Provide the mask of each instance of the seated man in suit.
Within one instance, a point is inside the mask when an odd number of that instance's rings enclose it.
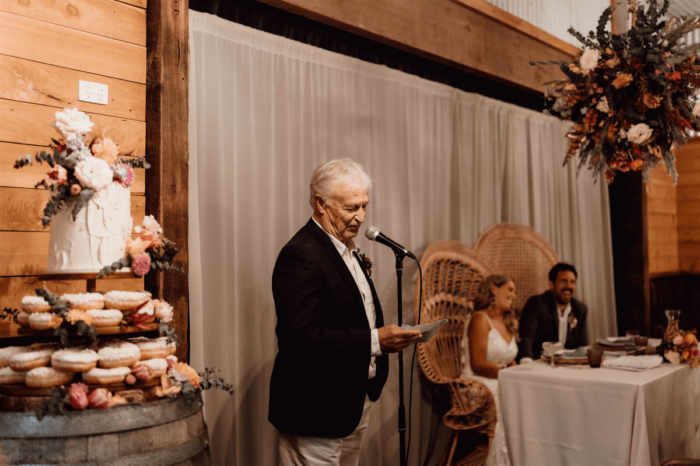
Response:
[[[522,364],[539,358],[543,342],[563,342],[566,349],[574,349],[587,344],[586,324],[587,308],[583,303],[573,298],[576,287],[577,271],[573,265],[565,263],[558,263],[549,271],[549,290],[542,294],[529,298],[522,311],[519,330],[521,339],[519,346],[518,360]]]
[[[312,217],[283,248],[273,270],[272,288],[278,322],[276,329],[279,350],[273,368],[270,387],[269,420],[279,431],[279,466],[357,466],[361,447],[367,428],[371,404],[379,398],[389,372],[388,353],[401,351],[422,336],[418,330],[404,330],[393,324],[385,325],[382,310],[372,281],[353,241],[365,219],[371,181],[361,166],[348,158],[329,162],[314,171],[310,185]]]

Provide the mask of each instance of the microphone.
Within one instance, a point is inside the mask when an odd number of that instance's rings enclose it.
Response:
[[[389,238],[380,232],[378,228],[374,226],[370,226],[365,233],[366,238],[372,241],[375,241],[389,247],[396,252],[402,253],[417,261],[416,256],[401,245],[394,241]]]

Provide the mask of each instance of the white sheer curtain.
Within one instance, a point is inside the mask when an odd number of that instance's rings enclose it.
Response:
[[[190,264],[191,354],[194,367],[216,366],[235,387],[236,393],[207,392],[205,410],[216,465],[276,465],[276,431],[267,421],[269,380],[276,351],[275,314],[271,291],[271,274],[278,251],[309,218],[308,184],[313,168],[333,158],[350,157],[362,163],[375,180],[366,225],[375,225],[419,255],[431,241],[447,238],[473,244],[481,231],[495,222],[516,221],[533,227],[551,240],[563,259],[575,263],[580,270],[578,296],[589,305],[591,337],[616,333],[609,219],[606,185],[595,185],[585,173],[577,181],[573,167],[562,168],[566,126],[558,120],[508,104],[467,93],[380,66],[367,63],[238,25],[207,14],[190,11]],[[393,355],[390,379],[374,412],[361,464],[394,465],[398,460],[397,407],[397,359]],[[387,322],[397,322],[397,304],[393,254],[387,249],[361,238],[357,242],[376,264],[375,279]],[[414,377],[411,465],[423,464],[432,410],[421,398],[417,372]],[[403,284],[404,323],[413,323],[413,296],[417,267],[406,262]],[[405,358],[408,383],[410,356]]]

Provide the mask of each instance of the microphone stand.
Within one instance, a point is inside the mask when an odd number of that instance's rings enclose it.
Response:
[[[403,351],[398,351],[399,377],[399,395],[398,418],[398,426],[400,446],[400,466],[406,466],[407,462],[406,453],[406,424],[404,400],[404,387],[403,364]],[[404,252],[393,250],[396,258],[395,264],[397,279],[398,326],[402,327],[402,283],[403,261],[406,255]]]

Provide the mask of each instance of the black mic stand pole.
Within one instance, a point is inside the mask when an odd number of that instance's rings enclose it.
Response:
[[[406,424],[404,400],[404,387],[403,364],[403,351],[398,351],[399,377],[399,395],[398,418],[398,424],[400,447],[400,466],[407,466],[406,451]],[[396,269],[397,281],[398,327],[402,327],[402,283],[403,261],[405,257],[405,253],[394,250],[396,260],[395,265]]]

